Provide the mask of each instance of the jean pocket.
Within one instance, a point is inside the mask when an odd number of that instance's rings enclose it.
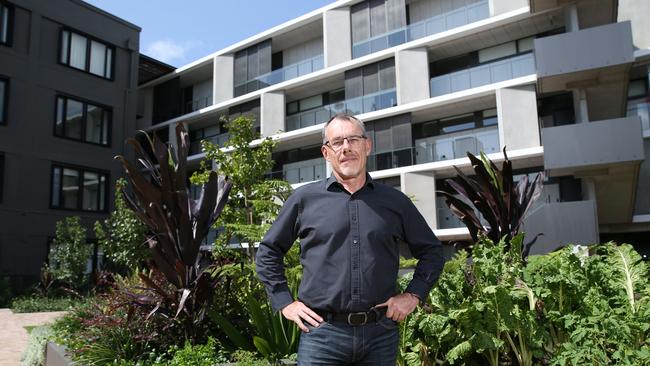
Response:
[[[395,321],[385,316],[382,316],[377,322],[378,324],[386,329],[392,330],[393,329],[397,328],[399,324]]]

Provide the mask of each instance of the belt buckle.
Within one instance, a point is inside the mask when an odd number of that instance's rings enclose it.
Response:
[[[348,325],[355,326],[365,325],[367,323],[368,317],[366,312],[358,312],[354,313],[349,313],[347,319],[347,321]]]

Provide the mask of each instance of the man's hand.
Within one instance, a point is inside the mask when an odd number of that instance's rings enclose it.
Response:
[[[381,307],[386,306],[387,308],[386,314],[385,316],[397,322],[403,321],[409,314],[415,310],[420,301],[415,295],[408,293],[403,293],[394,296],[390,298],[385,302],[377,305],[374,307]]]
[[[297,300],[292,303],[284,307],[281,311],[283,315],[286,319],[290,320],[297,324],[300,329],[304,332],[309,332],[308,328],[303,324],[303,320],[315,327],[318,327],[323,320],[321,317],[303,303]]]

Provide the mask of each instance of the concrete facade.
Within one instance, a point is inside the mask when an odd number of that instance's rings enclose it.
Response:
[[[18,287],[37,277],[45,259],[49,241],[54,235],[56,222],[68,216],[80,216],[90,238],[95,236],[92,227],[94,221],[105,218],[114,201],[110,189],[118,177],[122,176],[122,169],[112,158],[118,154],[126,154],[124,140],[134,134],[137,105],[138,56],[140,28],[104,12],[81,1],[73,0],[42,1],[26,0],[9,4],[14,10],[12,44],[0,46],[0,73],[9,83],[6,124],[0,125],[0,152],[4,153],[4,170],[0,176],[4,181],[0,211],[0,274],[12,277]],[[77,169],[86,169],[107,174],[108,179],[104,210],[92,211],[56,209],[51,206],[53,171],[54,164]],[[94,144],[55,135],[57,99],[62,96],[100,106],[110,113],[107,145]],[[62,30],[70,31],[109,46],[113,50],[112,77],[106,78],[59,63]]]
[[[308,72],[261,84],[257,79],[242,81],[254,86],[237,98],[215,100],[215,105],[200,111],[149,124],[152,132],[176,121],[203,127],[208,120],[250,101],[261,100],[261,136],[271,136],[279,141],[275,173],[299,167],[295,185],[305,184],[304,178],[325,164],[316,164],[321,127],[335,112],[346,111],[364,120],[375,146],[369,158],[372,177],[410,195],[438,237],[445,241],[468,240],[469,232],[448,210],[435,190],[443,188],[445,179],[455,175],[454,165],[468,173],[470,168],[465,152],[484,153],[499,163],[504,145],[518,177],[548,171],[544,194],[534,214],[535,226],[550,233],[579,225],[582,229],[566,235],[549,235],[548,250],[554,247],[553,241],[594,242],[605,233],[608,239],[631,233],[647,233],[650,226],[650,212],[645,213],[646,200],[638,197],[650,187],[647,175],[647,141],[650,137],[649,75],[650,51],[643,42],[646,18],[637,20],[631,8],[643,13],[646,5],[632,1],[490,0],[465,1],[421,0],[387,10],[386,3],[373,2],[373,13],[366,13],[363,1],[341,0],[217,52],[212,56],[227,58],[257,44],[271,44],[271,73],[283,71],[280,56],[290,42],[293,50],[315,39],[304,34],[306,29],[323,33],[323,65]],[[571,136],[544,136],[541,131],[565,128],[583,132]],[[218,74],[227,75],[229,65],[215,72],[215,86],[228,96],[230,85],[220,84]],[[159,87],[170,80],[167,76],[141,86],[142,92]],[[551,163],[547,155],[572,164],[570,170],[561,170]],[[599,146],[578,151],[572,147],[587,146],[593,135],[601,136]],[[640,118],[642,129],[630,133],[629,118]],[[609,123],[609,131],[603,136],[598,120]],[[198,67],[191,67],[181,73],[193,73]],[[635,158],[628,159],[632,148]]]

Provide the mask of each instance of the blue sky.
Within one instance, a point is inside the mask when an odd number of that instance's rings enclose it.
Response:
[[[173,0],[84,0],[89,3],[141,27],[140,48],[142,53],[168,63],[173,66],[179,67],[263,31],[328,4],[335,0],[189,0],[183,1]]]

